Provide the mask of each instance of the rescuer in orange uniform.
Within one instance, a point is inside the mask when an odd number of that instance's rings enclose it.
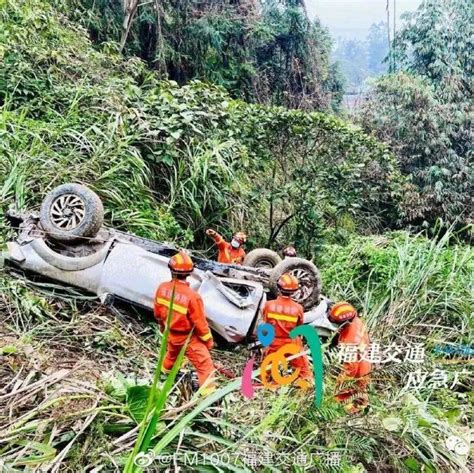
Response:
[[[245,245],[247,238],[246,234],[242,232],[238,232],[234,234],[230,243],[226,242],[222,236],[212,229],[208,229],[206,232],[207,235],[214,239],[218,249],[218,263],[235,264],[242,264],[246,254],[243,246]]]
[[[186,356],[194,366],[197,372],[199,384],[202,388],[202,394],[208,394],[216,389],[213,380],[215,369],[209,350],[213,347],[213,339],[205,315],[203,302],[201,296],[191,288],[186,280],[193,270],[194,265],[190,257],[183,251],[171,257],[168,264],[173,280],[161,284],[157,289],[154,306],[154,315],[160,325],[161,331],[164,331],[170,307],[172,311],[170,321],[170,329],[167,344],[167,350],[163,365],[164,372],[170,372],[190,332],[193,331],[185,352]]]
[[[356,361],[348,361],[343,364],[343,371],[338,378],[335,397],[338,402],[343,403],[346,412],[353,414],[357,413],[368,405],[367,387],[369,383],[369,374],[372,368],[371,363],[363,359],[367,352],[370,341],[366,325],[358,315],[356,309],[351,305],[346,302],[339,302],[331,307],[328,318],[331,322],[341,326],[338,336],[337,346],[349,345],[354,348]]]
[[[300,304],[292,300],[291,296],[299,289],[299,283],[296,277],[288,273],[281,275],[278,281],[279,296],[274,300],[266,302],[263,311],[263,318],[265,322],[271,324],[275,329],[275,338],[265,351],[265,356],[269,354],[273,353],[286,344],[296,344],[301,346],[301,352],[303,349],[303,344],[300,337],[291,339],[290,332],[297,326],[303,324],[304,318],[304,309]],[[307,381],[312,384],[312,374],[307,356],[305,355],[289,361],[290,365],[295,369],[300,368],[300,378]]]

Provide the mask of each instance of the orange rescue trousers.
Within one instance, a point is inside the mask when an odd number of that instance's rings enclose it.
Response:
[[[195,368],[197,373],[200,387],[204,387],[203,394],[208,394],[213,391],[216,387],[213,377],[214,377],[215,369],[209,350],[204,342],[200,340],[197,336],[193,334],[186,349],[185,355]],[[163,365],[164,371],[169,372],[172,368],[186,340],[187,336],[183,334],[170,332],[168,340],[167,350]]]
[[[339,377],[336,383],[336,390],[335,399],[344,406],[347,413],[351,414],[355,414],[369,405],[369,401],[368,397],[367,388],[370,381],[368,376],[357,378],[352,377],[342,374]]]
[[[369,403],[367,391],[367,387],[369,383],[369,375],[372,369],[372,364],[364,359],[365,358],[370,341],[366,326],[360,317],[356,316],[353,320],[342,327],[339,337],[339,345],[349,344],[357,346],[359,353],[358,360],[344,363],[343,366],[343,371],[338,378],[336,385],[335,399],[343,405],[347,413],[354,414],[367,407]]]

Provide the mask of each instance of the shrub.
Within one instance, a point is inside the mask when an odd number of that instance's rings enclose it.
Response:
[[[2,207],[12,204],[21,207],[36,205],[44,193],[56,184],[70,180],[92,185],[104,199],[109,222],[145,235],[188,243],[195,237],[195,247],[204,244],[203,229],[210,225],[222,228],[249,226],[253,244],[279,246],[295,240],[302,251],[309,253],[313,244],[328,235],[338,234],[340,227],[369,231],[396,224],[402,183],[392,158],[385,148],[359,130],[330,115],[254,105],[231,99],[224,89],[197,81],[181,87],[172,82],[161,82],[136,59],[123,60],[107,44],[101,52],[94,49],[84,30],[61,13],[51,1],[37,0],[15,2],[7,0],[0,18],[3,58],[1,75],[9,80],[0,83],[0,96],[3,101],[1,154],[0,158]]]
[[[358,118],[367,132],[373,131],[374,136],[387,143],[396,156],[401,172],[409,178],[412,186],[403,203],[404,222],[419,228],[433,226],[439,218],[450,224],[456,220],[461,224],[472,223],[472,200],[470,189],[472,174],[469,164],[472,152],[472,134],[470,130],[470,109],[469,101],[447,101],[441,96],[450,85],[446,83],[442,92],[425,79],[402,73],[379,79],[374,86],[360,110]]]
[[[469,342],[469,334],[472,329],[471,289],[474,266],[474,254],[471,248],[456,244],[456,236],[449,231],[438,239],[430,240],[422,236],[411,236],[406,232],[398,232],[382,236],[354,237],[349,245],[343,247],[339,245],[327,245],[319,255],[318,261],[323,277],[323,287],[326,294],[332,298],[352,300],[362,310],[362,315],[367,316],[376,338],[402,336],[406,339],[421,333],[437,333],[438,341]]]

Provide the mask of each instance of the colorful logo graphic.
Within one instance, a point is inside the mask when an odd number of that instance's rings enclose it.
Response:
[[[292,373],[287,376],[281,374],[281,371],[287,371],[289,362],[287,356],[295,356],[301,353],[302,347],[301,343],[297,343],[300,337],[304,338],[309,348],[313,363],[313,371],[315,383],[315,403],[317,407],[321,406],[323,391],[323,368],[321,344],[318,333],[314,327],[307,325],[301,325],[294,328],[290,333],[290,337],[295,340],[295,343],[287,343],[274,352],[267,354],[260,366],[260,376],[263,386],[270,387],[271,385],[268,380],[268,376],[270,375],[275,385],[286,385],[293,384],[301,388],[309,388],[309,382],[299,378],[300,373],[300,369],[296,368]],[[246,364],[243,373],[241,385],[241,391],[244,396],[249,399],[253,398],[255,391],[255,387],[252,381],[252,375],[255,358],[254,355]],[[275,338],[275,329],[270,323],[264,323],[257,328],[257,337],[264,348],[270,347]]]

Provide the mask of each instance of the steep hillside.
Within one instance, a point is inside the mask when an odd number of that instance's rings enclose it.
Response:
[[[2,215],[8,207],[37,209],[45,193],[59,183],[74,181],[90,185],[104,200],[107,224],[158,240],[169,240],[211,254],[203,231],[210,225],[229,233],[233,227],[245,229],[250,235],[249,247],[264,245],[278,249],[293,241],[302,255],[313,258],[322,271],[325,295],[352,300],[368,323],[373,337],[386,350],[423,341],[426,354],[423,366],[395,362],[377,364],[370,392],[371,407],[367,415],[349,418],[332,397],[340,364],[325,346],[325,394],[322,409],[315,409],[312,398],[287,387],[277,393],[261,390],[251,402],[240,395],[238,377],[232,381],[221,375],[213,408],[189,393],[189,376],[169,393],[152,445],[159,454],[230,454],[219,459],[219,471],[256,471],[269,466],[254,461],[254,457],[281,460],[276,469],[358,472],[367,471],[470,471],[468,459],[445,448],[449,435],[465,436],[470,422],[469,372],[463,371],[467,361],[447,359],[435,350],[439,346],[471,343],[472,323],[470,297],[474,252],[458,243],[456,234],[449,231],[433,240],[403,232],[374,235],[399,226],[407,210],[405,198],[411,187],[400,175],[393,157],[381,143],[332,115],[245,103],[234,99],[221,87],[196,81],[181,87],[171,81],[161,81],[136,57],[123,58],[115,43],[92,45],[87,31],[71,18],[77,17],[76,2],[39,0],[0,0],[0,247],[12,234]],[[122,471],[135,441],[162,340],[154,322],[132,311],[111,312],[92,298],[54,284],[32,283],[3,271],[0,275],[0,466],[15,471]],[[244,347],[236,351],[213,350],[220,367],[239,375],[250,355]],[[449,384],[406,389],[411,373],[419,369],[427,376],[438,370],[445,371]],[[327,454],[340,454],[340,467],[327,467]],[[314,463],[290,466],[296,452]]]
[[[92,48],[85,31],[45,1],[7,2],[2,14],[3,76],[8,79],[1,84],[2,132],[0,169],[5,178],[1,193],[4,209],[7,204],[22,207],[38,202],[45,191],[61,181],[73,180],[90,183],[104,199],[109,222],[120,226],[126,221],[129,229],[160,238],[179,239],[185,244],[196,234],[199,245],[206,225],[247,227],[247,222],[253,222],[254,228],[246,228],[255,243],[282,244],[294,239],[311,255],[316,238],[320,240],[324,231],[346,226],[366,231],[396,224],[401,215],[400,200],[402,182],[390,156],[380,144],[336,118],[322,114],[263,107],[233,100],[221,89],[197,82],[181,88],[172,83],[157,81],[138,59],[125,60],[110,51],[98,52]]]

